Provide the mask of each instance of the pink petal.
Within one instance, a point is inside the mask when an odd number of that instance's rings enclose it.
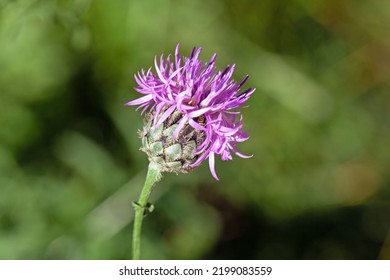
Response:
[[[205,107],[207,108],[203,108],[189,113],[189,116],[192,118],[198,117],[211,110],[211,108],[209,107]]]
[[[158,67],[156,56],[154,61],[155,65],[155,68],[158,76],[161,80],[161,81],[165,83],[167,82],[166,79],[165,79],[160,71],[159,66]]]
[[[173,105],[169,107],[163,114],[159,119],[156,125],[157,126],[164,122],[173,112],[175,109],[176,108],[175,105]]]
[[[254,156],[252,155],[248,156],[243,154],[239,152],[233,147],[232,149],[235,154],[242,158],[250,158]]]
[[[180,131],[183,127],[185,123],[186,122],[188,117],[187,116],[183,116],[183,117],[180,121],[178,125],[173,134],[173,137],[176,141],[178,136],[178,135]]]
[[[154,119],[153,124],[155,128],[157,125],[157,121],[159,117],[161,111],[165,106],[165,104],[163,103],[158,103],[155,108],[154,117]]]
[[[219,179],[216,173],[215,168],[215,163],[214,152],[211,152],[209,156],[209,164],[210,170],[212,174],[212,175],[215,179],[219,181]]]
[[[206,130],[205,127],[204,127],[198,123],[193,120],[194,119],[189,119],[189,124],[194,128],[197,130],[201,130],[205,131]]]
[[[152,99],[154,97],[150,94],[147,95],[142,97],[126,103],[124,104],[127,106],[140,105],[138,104],[146,103]]]

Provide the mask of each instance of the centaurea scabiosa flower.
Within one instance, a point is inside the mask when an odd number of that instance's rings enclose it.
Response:
[[[144,96],[125,104],[129,106],[136,105],[142,109],[142,113],[147,112],[145,129],[140,133],[143,140],[143,150],[148,154],[149,160],[161,165],[162,171],[171,172],[187,172],[200,164],[203,160],[208,159],[211,172],[214,178],[218,180],[214,167],[215,155],[220,155],[223,160],[232,160],[232,152],[241,157],[247,157],[236,150],[235,145],[248,139],[247,134],[242,131],[242,116],[236,109],[242,107],[256,89],[250,88],[242,92],[241,88],[248,79],[248,75],[238,84],[231,78],[235,69],[235,65],[229,66],[223,71],[217,71],[215,65],[216,54],[213,55],[208,63],[203,62],[198,58],[202,48],[194,48],[189,58],[179,56],[179,44],[176,49],[174,61],[168,56],[165,60],[162,55],[159,62],[155,58],[155,73],[151,68],[135,75],[135,80],[139,86],[134,89]],[[180,152],[174,155],[170,152]]]
[[[208,159],[211,172],[214,178],[218,180],[215,170],[215,155],[219,155],[222,160],[232,160],[232,153],[244,158],[248,157],[236,151],[236,145],[247,140],[249,136],[243,131],[242,116],[238,109],[243,108],[245,103],[254,92],[254,88],[243,90],[241,88],[247,80],[248,76],[238,83],[231,79],[235,69],[235,65],[227,66],[224,71],[218,71],[215,65],[216,53],[206,64],[199,59],[202,48],[193,49],[189,57],[183,57],[179,55],[179,45],[177,45],[174,58],[161,56],[159,60],[155,57],[154,69],[142,70],[134,76],[138,86],[134,89],[144,96],[126,103],[127,106],[136,106],[142,110],[141,114],[146,114],[144,127],[140,134],[142,141],[142,150],[147,154],[150,162],[147,178],[156,177],[154,181],[158,181],[162,172],[188,172],[197,166],[203,161]],[[147,200],[141,201],[142,193],[139,202],[135,204],[136,209],[145,208]],[[133,243],[133,258],[136,254]],[[134,245],[139,247],[139,243]]]

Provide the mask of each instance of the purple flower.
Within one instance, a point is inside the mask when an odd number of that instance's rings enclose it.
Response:
[[[149,114],[153,119],[153,126],[162,125],[174,112],[180,112],[181,116],[177,126],[173,132],[173,139],[177,139],[184,127],[189,125],[195,130],[203,132],[203,141],[197,145],[195,152],[197,156],[195,161],[191,163],[191,167],[197,167],[204,159],[209,159],[210,170],[214,178],[218,180],[214,166],[215,154],[220,155],[223,160],[232,160],[232,152],[241,157],[247,158],[252,156],[246,156],[237,151],[235,147],[238,143],[243,142],[249,138],[247,134],[242,131],[242,114],[236,110],[242,106],[254,92],[255,88],[240,90],[249,77],[247,76],[238,84],[231,78],[236,65],[228,66],[222,72],[217,70],[215,66],[216,53],[213,55],[208,63],[204,63],[198,58],[202,48],[194,48],[189,58],[179,56],[179,45],[177,45],[173,62],[169,56],[165,59],[161,56],[159,63],[155,57],[155,74],[150,67],[147,71],[142,70],[134,76],[138,86],[134,89],[145,96],[139,98],[125,104],[126,106],[139,105],[137,109],[142,108],[142,114],[149,109]]]

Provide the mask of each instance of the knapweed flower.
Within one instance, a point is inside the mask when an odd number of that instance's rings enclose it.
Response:
[[[231,78],[235,69],[235,65],[229,66],[223,71],[218,71],[215,66],[216,53],[207,64],[198,59],[202,48],[193,49],[190,57],[183,57],[179,55],[179,45],[177,45],[173,62],[169,56],[165,59],[161,56],[159,63],[155,57],[155,72],[150,67],[147,71],[143,70],[134,76],[138,86],[134,89],[145,96],[143,96],[125,104],[129,106],[138,105],[138,109],[142,108],[142,114],[148,111],[144,127],[141,133],[142,143],[142,150],[147,153],[150,161],[158,165],[162,172],[188,172],[198,165],[204,160],[208,159],[211,172],[214,178],[218,180],[215,170],[215,155],[219,155],[224,160],[232,160],[232,153],[244,158],[248,157],[237,151],[235,147],[238,143],[243,142],[249,138],[247,134],[242,131],[242,115],[238,111],[254,92],[254,87],[242,91],[241,88],[247,80],[247,75],[239,84]]]

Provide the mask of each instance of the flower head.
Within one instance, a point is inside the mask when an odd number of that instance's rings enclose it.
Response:
[[[242,115],[238,111],[254,92],[254,87],[242,91],[241,88],[247,80],[248,75],[239,83],[235,82],[232,77],[236,65],[229,66],[223,71],[218,71],[215,66],[216,53],[207,64],[198,59],[202,48],[192,50],[190,57],[183,57],[179,55],[179,45],[177,45],[173,62],[169,56],[165,59],[161,56],[159,62],[155,57],[155,73],[150,67],[147,71],[143,70],[134,76],[138,86],[134,89],[144,96],[125,104],[129,106],[138,105],[137,109],[142,108],[142,114],[149,110],[146,119],[146,125],[141,135],[143,139],[143,149],[148,155],[150,160],[157,162],[164,162],[162,171],[185,172],[197,166],[204,160],[208,159],[211,172],[214,178],[218,180],[214,164],[216,154],[221,156],[222,160],[232,160],[232,152],[239,156],[245,158],[249,157],[238,152],[235,147],[238,143],[243,142],[249,138],[247,134],[242,131]],[[169,165],[179,165],[184,168],[174,168]],[[185,147],[187,142],[191,143],[191,149]],[[182,154],[176,157],[172,152]],[[171,161],[167,161],[167,154]],[[169,148],[170,153],[166,154]]]

